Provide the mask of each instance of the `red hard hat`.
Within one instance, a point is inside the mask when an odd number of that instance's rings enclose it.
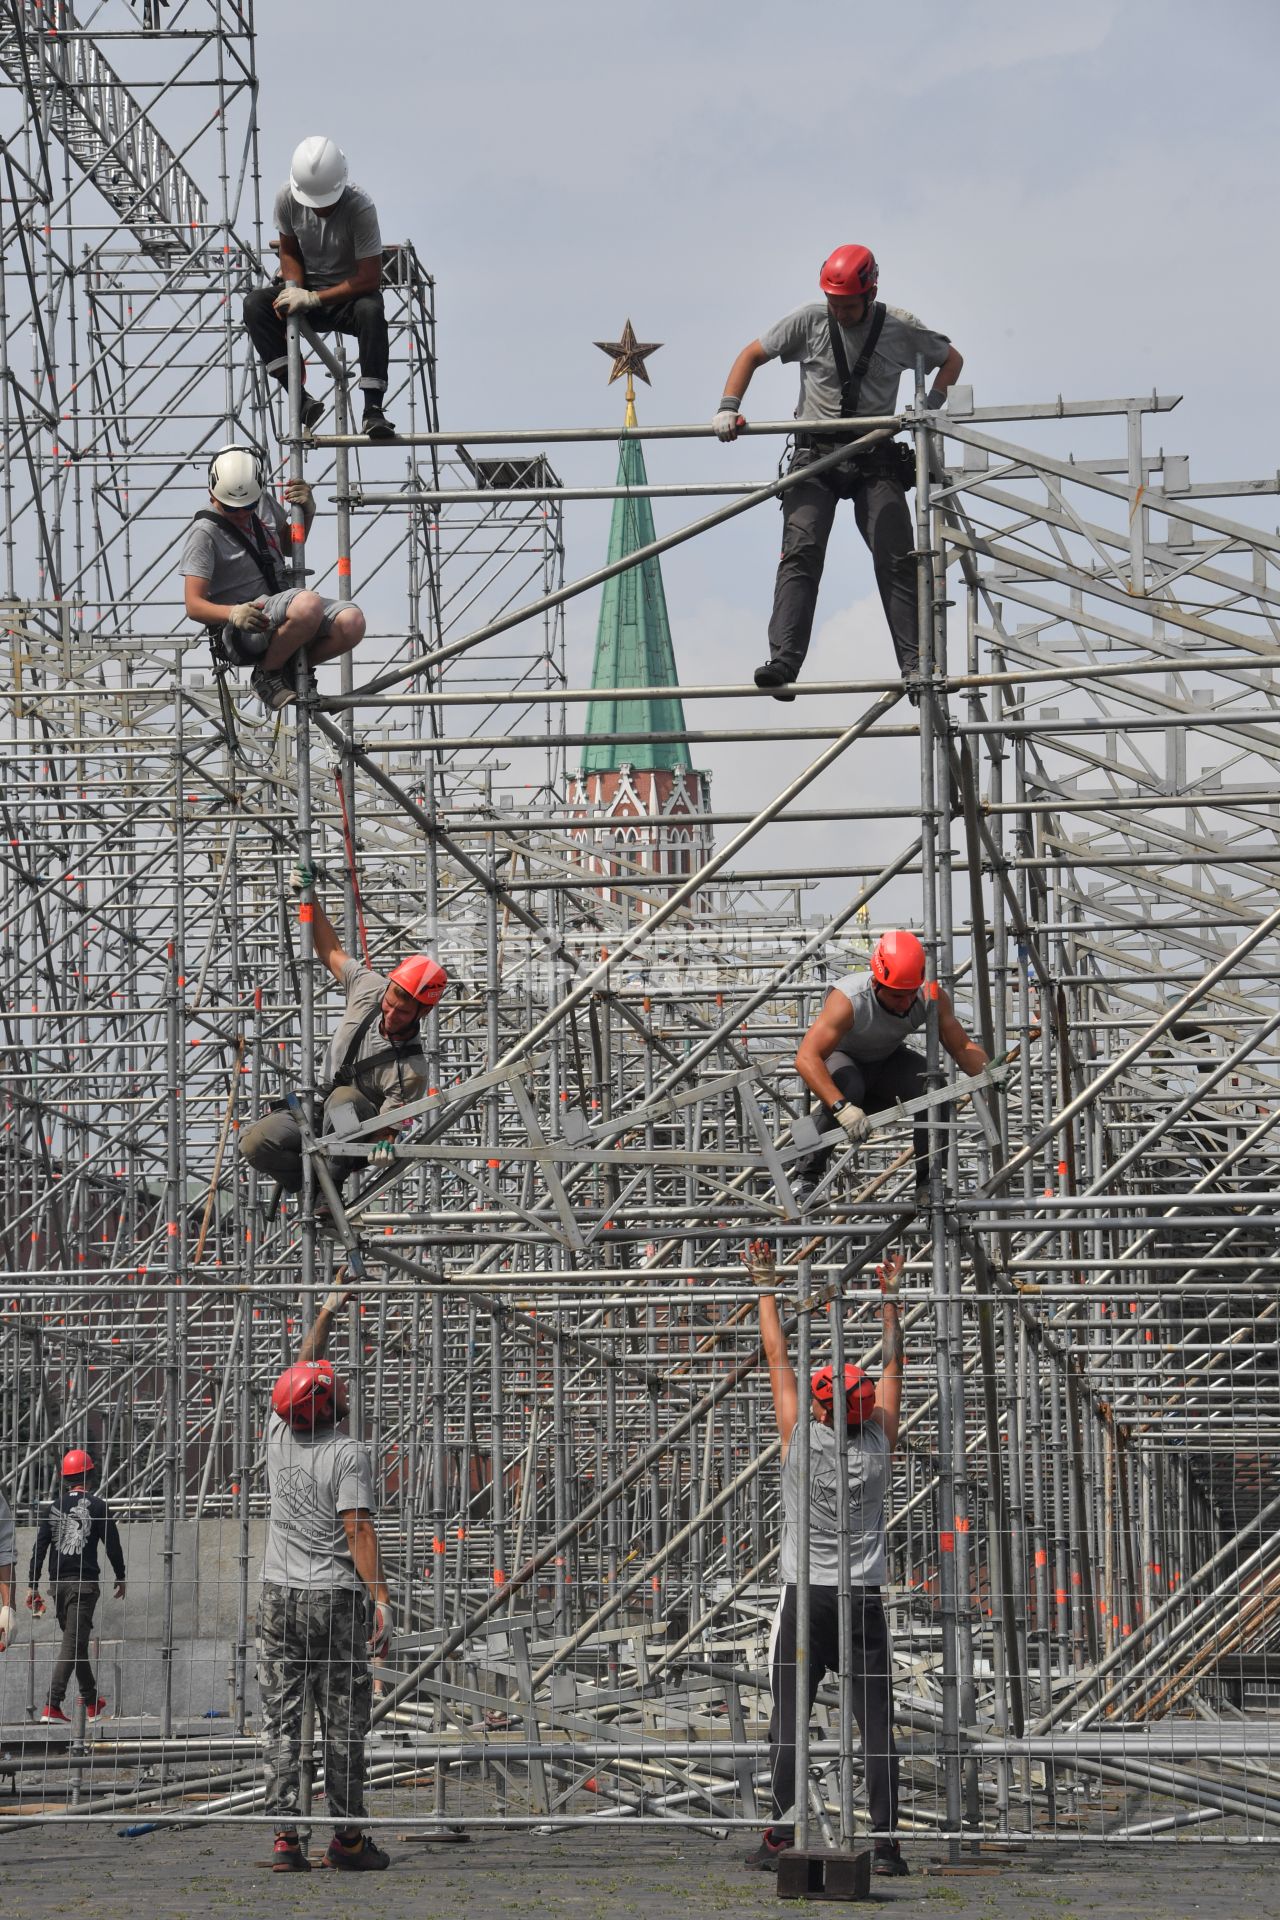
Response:
[[[846,1419],[849,1424],[862,1424],[874,1410],[876,1389],[874,1383],[859,1366],[849,1361],[844,1368],[844,1378],[846,1405]],[[828,1363],[811,1374],[811,1387],[814,1397],[824,1406],[831,1407],[833,1396],[833,1367]]]
[[[926,971],[926,956],[924,947],[915,935],[904,929],[886,932],[879,941],[871,957],[871,972],[876,981],[895,991],[914,991],[924,983]]]
[[[285,1369],[278,1377],[272,1391],[272,1405],[274,1412],[298,1431],[311,1431],[317,1424],[328,1425],[342,1409],[343,1394],[331,1361],[325,1359],[314,1362],[299,1362]]]
[[[79,1448],[69,1450],[63,1457],[61,1472],[63,1477],[81,1477],[93,1471],[95,1464],[87,1452]]]
[[[448,984],[448,973],[432,958],[423,954],[413,954],[401,961],[391,972],[389,979],[428,1009],[434,1007],[442,996]]]
[[[822,266],[819,284],[824,294],[839,299],[859,297],[874,298],[878,285],[878,267],[872,252],[863,245],[847,244],[836,248]]]

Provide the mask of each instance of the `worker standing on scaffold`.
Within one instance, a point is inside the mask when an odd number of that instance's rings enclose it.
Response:
[[[853,1707],[862,1740],[869,1816],[875,1839],[873,1872],[886,1878],[909,1872],[897,1841],[899,1764],[894,1742],[889,1634],[880,1590],[888,1575],[883,1502],[899,1428],[905,1355],[897,1300],[903,1261],[899,1255],[877,1269],[882,1298],[882,1377],[877,1385],[854,1363],[844,1365],[843,1391],[837,1392],[830,1363],[811,1373],[809,1409],[809,1588],[808,1703],[811,1710],[825,1673],[840,1673],[840,1588],[837,1448],[843,1443],[847,1467],[849,1578],[851,1594],[849,1651],[853,1669]],[[770,1640],[771,1717],[769,1739],[773,1817],[746,1866],[776,1872],[779,1856],[794,1845],[793,1810],[805,1786],[796,1780],[797,1531],[802,1489],[791,1444],[799,1415],[798,1387],[777,1309],[775,1260],[767,1241],[751,1242],[747,1262],[759,1292],[759,1322],[782,1453],[780,1568],[783,1588]]]
[[[344,1173],[341,1134],[378,1114],[389,1114],[421,1097],[427,1085],[428,1068],[418,1033],[422,1016],[438,1003],[448,984],[448,973],[434,958],[422,953],[410,954],[385,976],[343,951],[331,921],[313,895],[312,939],[315,957],[326,966],[346,995],[346,1010],[329,1046],[322,1098],[324,1141],[339,1189],[356,1168],[348,1158]],[[303,1184],[302,1132],[297,1119],[283,1105],[262,1115],[240,1137],[239,1153],[252,1167],[276,1180],[288,1192],[299,1192]],[[372,1163],[392,1159],[396,1129],[393,1124],[373,1142]],[[313,886],[313,872],[300,863],[292,869],[291,882],[297,893]]]
[[[357,337],[364,405],[361,429],[371,440],[392,441],[396,434],[383,409],[389,370],[389,339],[381,285],[383,250],[376,207],[368,194],[349,182],[346,156],[332,139],[310,135],[294,149],[289,180],[277,193],[274,210],[279,239],[279,277],[271,287],[251,290],[244,302],[244,322],[262,362],[281,386],[288,386],[287,318],[296,314],[317,332],[334,330]],[[303,392],[302,426],[312,431],[325,411],[323,400]]]
[[[267,493],[264,466],[252,447],[226,446],[213,457],[208,476],[210,507],[194,515],[181,558],[186,613],[207,629],[216,652],[236,667],[252,666],[251,687],[270,713],[277,711],[296,697],[290,662],[304,645],[313,666],[353,650],[365,633],[364,613],[354,603],[328,599],[293,585],[283,543],[289,539],[289,518],[284,508]],[[286,485],[286,499],[301,509],[308,532],[316,510],[311,490],[305,481],[293,480]]]
[[[936,374],[927,404],[941,408],[964,363],[948,336],[927,327],[909,312],[877,302],[878,264],[865,245],[839,246],[824,263],[818,279],[824,300],[799,307],[741,350],[732,366],[713,424],[721,441],[733,441],[745,422],[739,410],[755,371],[771,359],[799,363],[801,380],[796,418],[833,419],[894,413],[902,374],[914,371],[918,354]],[[880,444],[782,494],[783,541],[769,630],[770,659],[755,671],[755,685],[788,702],[808,650],[827,545],[838,499],[852,499],[858,529],[871,552],[877,584],[903,678],[908,681],[919,672],[917,593],[912,520],[904,497],[915,476],[914,453],[901,442]],[[801,470],[837,443],[798,434],[790,472]]]
[[[842,1127],[853,1145],[863,1142],[871,1128],[870,1114],[925,1092],[926,1062],[921,1055],[904,1044],[907,1037],[925,1026],[931,1004],[937,1007],[940,1041],[965,1075],[977,1075],[988,1065],[988,1055],[964,1030],[945,991],[937,986],[932,1001],[925,988],[926,954],[920,940],[908,930],[886,931],[873,950],[869,972],[844,974],[828,992],[821,1012],[805,1034],[794,1061],[799,1075],[822,1103],[828,1117]],[[821,1176],[833,1149],[827,1146],[795,1165],[795,1183],[803,1200]],[[918,1201],[928,1179],[928,1114],[917,1114],[913,1133]]]
[[[300,1809],[301,1735],[307,1695],[314,1697],[325,1745],[325,1790],[336,1829],[323,1863],[338,1870],[386,1869],[390,1858],[361,1827],[365,1817],[366,1747],[372,1704],[370,1657],[387,1659],[393,1639],[391,1607],[374,1525],[378,1497],[370,1452],[346,1431],[348,1392],[325,1354],[333,1317],[351,1296],[342,1294],[340,1287],[328,1295],[300,1349],[298,1361],[283,1371],[274,1384],[266,1437],[269,1517],[258,1618],[258,1656],[267,1783],[266,1810],[286,1820],[277,1830],[271,1865],[279,1873],[309,1870],[294,1821]]]

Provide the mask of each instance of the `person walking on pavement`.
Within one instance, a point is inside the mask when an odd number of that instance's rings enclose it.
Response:
[[[824,299],[797,308],[741,350],[731,368],[713,425],[721,441],[733,441],[745,422],[740,410],[754,373],[772,358],[800,364],[799,419],[834,419],[895,413],[901,374],[914,371],[918,355],[936,375],[926,400],[931,408],[941,408],[964,363],[948,336],[928,327],[909,312],[877,302],[878,266],[865,245],[839,246],[824,263],[818,279]],[[919,672],[917,590],[912,519],[906,503],[906,488],[914,483],[914,454],[903,442],[880,443],[782,494],[783,540],[769,631],[769,659],[755,671],[755,685],[789,701],[809,646],[827,545],[839,499],[852,499],[858,530],[871,552],[876,580],[903,679],[909,680]],[[835,440],[798,435],[789,472],[796,473],[836,446]]]
[[[446,970],[427,954],[411,954],[384,976],[343,951],[333,926],[318,900],[312,899],[312,936],[315,955],[346,993],[346,1009],[329,1046],[320,1098],[323,1105],[322,1132],[340,1189],[359,1164],[347,1158],[344,1172],[339,1142],[341,1134],[378,1114],[389,1114],[419,1098],[426,1088],[428,1069],[419,1034],[422,1016],[438,1003],[449,982]],[[240,1137],[239,1152],[249,1165],[276,1180],[288,1192],[297,1193],[303,1186],[303,1139],[298,1119],[282,1105],[259,1117]],[[372,1156],[374,1163],[394,1157],[395,1124],[377,1137]],[[311,870],[299,864],[292,869],[292,884],[298,893],[314,885]]]
[[[383,409],[389,370],[389,339],[381,285],[383,250],[376,207],[368,194],[349,182],[347,157],[332,139],[319,135],[306,137],[293,151],[289,180],[276,194],[274,216],[279,238],[279,275],[272,287],[252,290],[244,301],[244,322],[262,362],[281,386],[288,386],[287,318],[297,313],[316,332],[337,331],[356,337],[364,404],[361,431],[374,440],[391,441],[396,434]],[[302,427],[312,431],[324,413],[324,401],[303,391]]]
[[[12,1512],[4,1495],[0,1492],[0,1653],[6,1652],[14,1637],[17,1616],[13,1605],[16,1571],[16,1534]]]
[[[887,1577],[884,1501],[900,1423],[904,1353],[897,1299],[904,1259],[900,1256],[876,1268],[882,1295],[882,1375],[876,1384],[856,1364],[846,1363],[841,1390],[836,1388],[830,1363],[811,1373],[809,1406],[808,1706],[811,1711],[825,1674],[840,1674],[839,1449],[843,1446],[847,1470],[850,1608],[846,1631],[853,1678],[853,1708],[862,1741],[869,1816],[875,1838],[873,1872],[885,1878],[908,1874],[898,1841],[899,1763],[894,1741],[889,1633],[880,1591]],[[748,1249],[748,1265],[759,1292],[759,1322],[782,1454],[780,1571],[783,1587],[772,1631],[769,1660],[772,1697],[769,1756],[773,1818],[745,1865],[776,1872],[779,1856],[795,1844],[794,1811],[805,1786],[796,1780],[796,1586],[802,1576],[797,1557],[800,1504],[804,1496],[792,1442],[800,1412],[797,1382],[777,1309],[775,1261],[768,1242],[756,1240]]]
[[[805,1034],[794,1060],[800,1077],[855,1146],[864,1140],[872,1127],[869,1116],[898,1102],[916,1098],[925,1091],[926,1062],[922,1056],[903,1042],[926,1024],[931,1005],[937,1007],[939,1040],[965,1075],[978,1075],[988,1064],[988,1055],[964,1030],[945,991],[937,986],[931,999],[925,987],[926,955],[919,938],[904,929],[884,933],[872,953],[869,972],[844,974],[828,992],[821,1012]],[[796,1164],[795,1178],[802,1200],[821,1177],[833,1149],[826,1146]],[[928,1176],[928,1114],[920,1113],[913,1128],[917,1189],[926,1185]]]
[[[278,711],[297,696],[290,662],[305,645],[312,667],[351,651],[365,635],[365,616],[352,601],[325,600],[310,590],[293,586],[285,554],[290,535],[289,513],[267,492],[263,464],[252,448],[227,445],[212,458],[208,478],[210,506],[196,513],[187,534],[181,560],[186,615],[209,630],[212,643],[236,667],[252,667],[251,686],[269,712]],[[286,500],[301,507],[308,533],[315,515],[314,497],[307,483],[297,479],[286,484]]]
[[[269,1514],[258,1619],[259,1679],[267,1781],[266,1810],[284,1820],[276,1832],[271,1865],[278,1872],[309,1871],[295,1822],[300,1809],[302,1723],[308,1695],[313,1698],[323,1733],[325,1790],[335,1827],[323,1864],[339,1870],[385,1869],[390,1859],[365,1830],[366,1752],[372,1701],[370,1658],[387,1659],[393,1639],[390,1599],[375,1532],[376,1486],[370,1452],[347,1432],[348,1392],[325,1354],[333,1317],[348,1300],[339,1285],[324,1301],[294,1363],[275,1380],[266,1437]]]
[[[126,1568],[119,1532],[105,1501],[89,1491],[88,1481],[96,1466],[87,1452],[77,1447],[66,1452],[61,1465],[62,1489],[41,1516],[30,1562],[26,1605],[37,1617],[46,1611],[39,1580],[48,1557],[50,1590],[63,1640],[53,1670],[47,1704],[39,1717],[42,1722],[66,1722],[62,1702],[74,1671],[89,1719],[96,1719],[106,1710],[106,1700],[99,1695],[89,1649],[93,1621],[100,1594],[99,1550],[103,1545],[115,1577],[114,1597],[126,1597]]]

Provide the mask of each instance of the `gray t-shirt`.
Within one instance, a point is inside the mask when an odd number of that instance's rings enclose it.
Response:
[[[842,418],[841,385],[831,347],[826,301],[810,303],[793,311],[759,337],[766,356],[800,364],[801,380],[795,416],[799,418]],[[922,353],[927,369],[932,370],[944,361],[951,343],[948,336],[931,329],[906,311],[887,306],[884,324],[861,385],[858,405],[861,416],[896,412],[901,374],[914,370],[916,355]],[[840,329],[850,370],[862,351],[871,322],[870,310],[866,319],[854,327]]]
[[[363,1017],[381,1002],[390,983],[387,977],[370,969],[354,958],[349,958],[342,972],[341,983],[347,995],[346,1011],[329,1045],[325,1072],[326,1085],[332,1082]],[[413,1042],[397,1050],[395,1057],[358,1075],[361,1087],[375,1087],[381,1095],[380,1110],[408,1104],[419,1098],[427,1086],[427,1062],[419,1044]],[[370,1023],[347,1067],[353,1070],[373,1055],[387,1053],[390,1047],[378,1017]]]
[[[235,604],[283,590],[288,584],[285,556],[290,515],[274,498],[264,493],[259,503],[257,514],[268,553],[280,568],[280,586],[265,582],[256,564],[237,537],[212,521],[195,519],[187,534],[180,565],[182,574],[207,581],[205,597],[217,604]]]
[[[16,1532],[11,1510],[4,1495],[0,1493],[0,1569],[16,1566]]]
[[[299,1433],[273,1412],[267,1429],[267,1469],[269,1493],[269,1524],[261,1571],[263,1581],[295,1589],[364,1591],[348,1548],[341,1514],[359,1510],[374,1515],[377,1503],[370,1451],[339,1427],[313,1434]]]
[[[920,989],[904,1015],[893,1013],[882,1004],[874,992],[874,981],[872,975],[850,973],[837,980],[831,989],[846,995],[853,1008],[853,1023],[837,1047],[824,1058],[829,1071],[851,1063],[877,1063],[887,1058],[927,1021],[929,1005]]]
[[[277,232],[295,239],[302,258],[307,286],[318,289],[334,286],[349,277],[360,259],[381,257],[383,249],[376,209],[370,196],[358,187],[350,184],[332,210],[323,213],[296,200],[287,183],[276,195],[274,213]]]
[[[887,1575],[884,1517],[884,1500],[891,1456],[886,1433],[876,1420],[847,1430],[850,1581],[853,1585],[880,1586]],[[838,1472],[835,1429],[811,1419],[809,1427],[810,1466],[809,1583],[836,1587],[839,1580]],[[797,1530],[799,1511],[798,1451],[794,1433],[781,1472],[783,1520],[780,1568],[783,1583],[794,1583],[798,1577]]]

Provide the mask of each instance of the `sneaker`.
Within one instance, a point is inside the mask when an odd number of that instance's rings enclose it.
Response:
[[[271,714],[277,712],[296,699],[295,691],[283,674],[258,667],[251,676],[251,688]]]
[[[759,689],[772,691],[774,699],[785,702],[793,701],[795,697],[793,692],[789,690],[796,677],[795,672],[782,663],[771,660],[754,670],[754,682]]]
[[[370,1835],[362,1834],[356,1842],[348,1844],[334,1835],[325,1854],[325,1862],[328,1867],[342,1871],[383,1870],[389,1866],[389,1855],[377,1846]]]
[[[68,1723],[68,1716],[59,1705],[47,1704],[39,1716],[40,1723]]]
[[[379,405],[368,402],[365,407],[362,420],[361,431],[370,440],[376,442],[386,442],[395,441],[396,431]]]
[[[891,1847],[875,1848],[872,1872],[880,1877],[905,1877],[909,1875],[909,1868],[897,1845]]]
[[[95,1720],[106,1715],[107,1703],[105,1697],[98,1697],[95,1701],[91,1702],[86,1699],[84,1703],[87,1720]]]
[[[323,417],[326,409],[324,401],[318,396],[303,394],[301,408],[301,422],[304,432],[311,432]]]
[[[770,1829],[766,1829],[757,1848],[743,1858],[743,1865],[754,1870],[776,1873],[780,1856],[794,1846],[794,1840],[785,1834],[775,1835]]]
[[[271,1866],[273,1872],[309,1872],[312,1864],[302,1850],[297,1833],[292,1831],[283,1831],[275,1836]]]

